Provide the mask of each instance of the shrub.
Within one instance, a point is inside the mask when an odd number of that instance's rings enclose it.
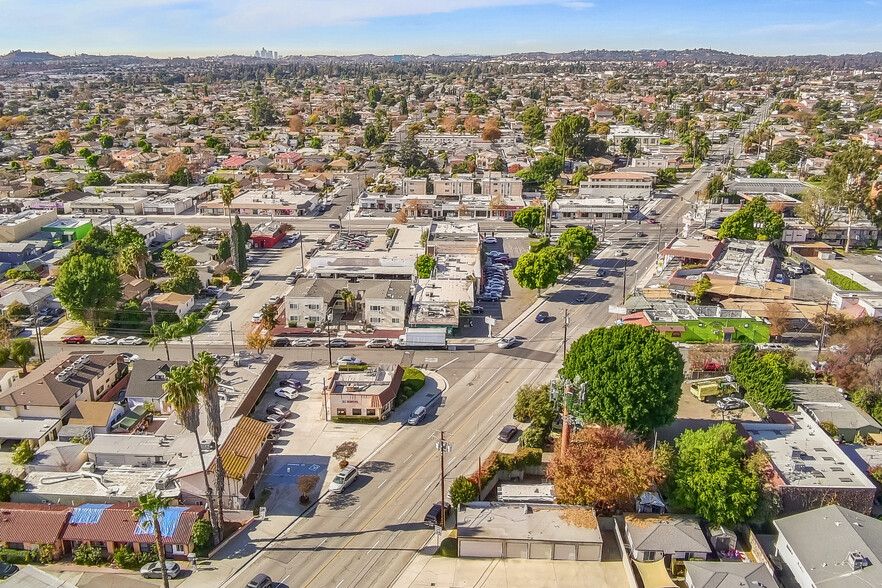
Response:
[[[531,448],[542,449],[545,445],[549,431],[549,426],[544,426],[538,422],[534,422],[528,427],[521,436],[521,443],[526,447]]]
[[[425,385],[425,375],[417,368],[409,367],[405,369],[396,399],[396,405],[399,405],[411,397]]]
[[[54,546],[49,544],[41,544],[36,551],[37,551],[37,556],[40,562],[44,564],[48,564],[55,561],[55,555],[56,555]]]
[[[477,485],[469,479],[463,476],[458,476],[451,485],[450,492],[451,502],[454,508],[458,507],[460,504],[472,502],[479,498]]]
[[[102,564],[104,560],[100,549],[91,546],[83,542],[75,551],[73,555],[74,563],[78,565],[93,566]]]
[[[202,548],[210,548],[212,541],[212,531],[210,522],[203,518],[195,522],[192,529],[192,538],[194,545],[197,549]]]
[[[139,558],[139,554],[134,553],[134,551],[126,545],[122,545],[114,550],[113,558],[116,564],[120,567],[128,569],[133,569],[138,568],[140,563]]]
[[[25,481],[6,472],[0,473],[0,502],[5,502],[9,501],[12,493],[17,492],[22,492],[25,488]]]
[[[866,291],[868,289],[857,282],[837,272],[832,269],[828,269],[825,274],[825,279],[841,290],[852,291]]]
[[[38,559],[38,552],[36,551],[4,548],[0,550],[0,561],[11,564],[27,564]]]
[[[308,321],[307,324],[307,328],[315,328],[316,323],[313,321]]]
[[[829,421],[824,421],[820,423],[820,427],[831,437],[836,438],[839,434],[838,428],[833,422]]]
[[[18,465],[25,465],[31,461],[35,454],[35,450],[28,440],[24,440],[15,446],[13,453],[12,460],[13,464]]]
[[[295,321],[288,321],[287,325],[288,325],[289,328],[296,328],[297,326],[297,322]]]

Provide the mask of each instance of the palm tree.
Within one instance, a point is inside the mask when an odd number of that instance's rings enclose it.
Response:
[[[209,512],[213,529],[217,530],[217,512],[203,454],[201,449],[198,429],[200,422],[200,415],[198,397],[200,383],[197,379],[197,372],[190,366],[176,366],[169,371],[167,380],[162,387],[166,394],[165,400],[178,415],[185,429],[193,433],[196,438],[196,446],[199,453],[209,506]],[[219,544],[218,537],[215,533],[215,544]]]
[[[179,321],[176,325],[175,333],[177,338],[189,337],[191,352],[191,358],[195,360],[195,352],[193,336],[201,330],[205,324],[204,320],[200,318],[195,314],[188,314]]]
[[[696,129],[691,131],[690,136],[690,141],[691,153],[693,161],[693,168],[694,168],[698,159],[704,159],[711,147],[709,139],[705,133]]]
[[[350,309],[350,305],[355,301],[356,295],[348,289],[344,289],[340,291],[339,295],[344,304],[345,311],[348,313]]]
[[[231,214],[231,203],[235,196],[232,186],[226,184],[220,189],[219,197],[226,209],[230,228],[230,237],[231,253],[234,267],[238,272],[240,267],[238,258],[239,254],[239,249],[234,239],[233,230],[233,222]]]
[[[215,361],[208,352],[202,351],[192,364],[194,374],[207,412],[207,424],[209,432],[214,440],[217,451],[215,463],[215,486],[218,498],[217,522],[215,542],[216,546],[222,540],[224,519],[223,514],[223,497],[225,473],[220,456],[221,414],[220,401],[217,388],[220,380],[220,371]]]
[[[120,273],[128,273],[139,278],[144,278],[146,274],[146,263],[148,256],[146,245],[143,243],[133,243],[125,247],[119,251],[117,259],[117,268]]]
[[[139,521],[144,518],[148,518],[154,530],[155,540],[155,546],[161,570],[164,588],[169,588],[169,581],[167,571],[165,567],[165,555],[162,535],[160,521],[171,502],[171,498],[165,498],[156,493],[148,493],[138,497],[138,505],[132,510],[132,516],[137,518]]]
[[[551,222],[550,222],[553,203],[557,200],[560,183],[558,180],[548,180],[543,186],[545,197],[546,206],[545,215],[545,232],[546,236],[550,235]]]
[[[149,346],[152,351],[160,343],[164,344],[167,357],[167,361],[170,361],[170,354],[167,342],[178,338],[177,330],[177,326],[175,323],[165,322],[152,325],[150,331],[152,335],[151,339],[149,341]]]

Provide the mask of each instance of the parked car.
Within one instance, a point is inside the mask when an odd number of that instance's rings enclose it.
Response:
[[[252,321],[253,323],[257,323],[261,322],[262,318],[262,314],[261,312],[257,312],[252,315]]]
[[[134,336],[128,336],[117,340],[117,345],[141,345],[143,342],[142,338]]]
[[[289,276],[285,279],[285,283],[288,285],[290,285],[295,283],[297,278],[293,276]]]
[[[419,424],[425,417],[427,413],[427,410],[425,406],[420,406],[415,409],[411,414],[407,421],[408,425],[414,426]]]
[[[484,238],[484,242],[487,244],[495,244],[497,243],[497,239],[496,238],[491,236],[492,237],[486,237]]]
[[[513,336],[508,336],[498,340],[497,347],[501,349],[507,349],[513,346],[517,343],[517,338]]]
[[[445,513],[445,520],[449,518],[450,504],[445,502],[442,508],[441,502],[437,502],[429,509],[424,518],[424,524],[430,527],[440,526],[442,522],[442,518],[441,514],[443,509]]]
[[[293,379],[283,379],[279,381],[279,386],[284,387],[288,387],[292,388],[297,391],[301,390],[303,385],[300,381]]]
[[[548,312],[542,311],[537,314],[535,318],[535,322],[539,323],[543,323],[546,319],[547,320],[549,316]]]
[[[296,399],[299,395],[298,390],[292,387],[284,386],[275,389],[274,394],[275,396],[287,399],[288,400],[292,400]]]
[[[276,306],[281,300],[281,296],[279,295],[272,295],[268,300],[267,305],[269,305]]]
[[[343,338],[334,338],[325,344],[326,347],[340,348],[344,348],[350,346],[347,340]]]
[[[757,345],[757,349],[761,350],[772,351],[781,351],[786,349],[787,347],[786,345],[779,343],[765,343]]]
[[[366,341],[365,347],[370,348],[387,348],[393,346],[390,340],[386,338],[373,338]]]
[[[517,426],[513,425],[505,425],[499,433],[497,437],[499,441],[506,442],[510,442],[514,436],[518,433],[519,430]]]
[[[720,410],[734,410],[745,407],[746,403],[741,399],[734,397],[725,397],[717,400],[716,405]]]
[[[162,579],[162,566],[159,561],[146,564],[140,568],[140,573],[142,577],[152,579]],[[175,578],[180,574],[181,570],[179,564],[173,561],[165,560],[165,566],[166,572],[169,578]]]
[[[471,313],[474,314],[482,314],[484,313],[484,309],[482,306],[476,305],[471,308]]]
[[[285,337],[274,337],[272,340],[272,347],[286,347],[290,346],[290,340]]]
[[[297,347],[309,347],[314,345],[312,338],[299,338],[292,341],[292,346]]]
[[[337,366],[364,365],[365,362],[354,356],[342,356],[336,360]]]
[[[105,336],[100,336],[92,339],[89,343],[96,345],[108,345],[116,343],[117,339],[115,337],[107,335],[103,335]]]
[[[329,491],[337,493],[342,493],[342,491],[358,478],[358,471],[355,465],[348,465],[341,470],[332,480],[328,488]]]
[[[84,335],[69,335],[71,336],[66,336],[61,339],[62,342],[66,344],[80,344],[88,342]]]
[[[488,294],[490,293],[484,293],[484,294],[478,297],[478,300],[482,302],[496,302],[500,299],[498,295]]]
[[[245,588],[271,588],[273,582],[271,578],[265,574],[260,573],[250,580]]]
[[[290,410],[282,405],[277,404],[273,404],[266,408],[266,413],[269,415],[276,415],[285,418],[289,417],[292,414]]]
[[[286,422],[285,418],[279,415],[275,414],[271,414],[266,418],[265,422],[277,427],[281,427]]]

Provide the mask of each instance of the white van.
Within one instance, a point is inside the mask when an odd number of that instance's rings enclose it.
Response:
[[[408,425],[414,426],[419,424],[427,414],[427,410],[425,406],[420,406],[414,410],[407,421]]]

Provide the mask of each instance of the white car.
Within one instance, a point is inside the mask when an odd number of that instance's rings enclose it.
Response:
[[[100,345],[108,345],[116,343],[117,339],[115,337],[106,335],[93,338],[90,342],[91,344]]]
[[[267,303],[268,305],[272,305],[274,306],[278,304],[281,300],[281,296],[277,295],[272,295],[269,299]]]
[[[335,476],[329,486],[328,490],[335,493],[342,493],[344,489],[352,483],[358,476],[358,471],[356,467],[352,465],[348,465]]]
[[[313,344],[313,340],[310,338],[299,338],[292,341],[291,346],[298,347],[311,347]]]
[[[878,254],[873,256],[878,261],[882,261],[882,254]]]
[[[223,315],[223,310],[220,308],[213,308],[210,312],[206,317],[206,321],[215,321],[221,319]]]
[[[338,366],[357,365],[364,365],[365,362],[356,357],[352,356],[343,356],[338,358],[336,362]]]
[[[390,340],[385,338],[372,338],[366,342],[365,347],[370,348],[387,348],[392,346]]]
[[[497,243],[497,239],[496,238],[491,236],[492,237],[485,237],[484,242],[487,244],[495,244]]]
[[[242,281],[241,287],[244,288],[249,288],[254,285],[255,281],[255,277],[250,276],[246,278]]]
[[[119,345],[141,345],[143,342],[142,338],[134,336],[130,336],[118,339],[116,343]]]
[[[257,323],[261,322],[263,316],[261,312],[257,312],[252,315],[252,321],[253,323]]]
[[[275,396],[289,400],[294,400],[299,396],[299,392],[295,388],[287,386],[283,386],[275,389],[274,394]]]
[[[507,349],[515,345],[517,341],[516,337],[512,336],[508,336],[499,340],[497,344],[498,348],[503,349]]]
[[[296,277],[292,276],[290,276],[285,279],[285,283],[288,285],[294,284],[296,281]]]
[[[281,427],[286,423],[286,419],[279,415],[275,414],[271,414],[266,417],[265,422],[266,422],[276,427]]]

